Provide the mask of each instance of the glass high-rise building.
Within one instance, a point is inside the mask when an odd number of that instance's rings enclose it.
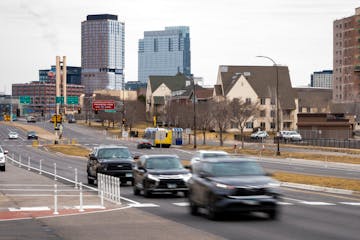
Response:
[[[144,38],[139,40],[138,49],[138,82],[146,83],[150,75],[164,76],[174,76],[179,72],[187,76],[191,76],[191,63],[190,40],[190,36],[189,27],[185,26],[176,26],[172,27],[165,27],[165,30],[159,31],[144,31]]]
[[[88,15],[87,20],[82,22],[81,27],[81,58],[82,70],[81,81],[85,88],[85,93],[90,94],[95,90],[104,89],[118,90],[123,89],[124,79],[125,31],[125,27],[124,23],[118,21],[117,15],[103,14],[98,15]]]

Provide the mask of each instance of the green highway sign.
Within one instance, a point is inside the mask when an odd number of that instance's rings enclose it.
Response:
[[[58,103],[63,104],[64,102],[64,97],[63,96],[59,96],[59,98],[57,95],[56,99],[56,103]]]
[[[117,111],[115,109],[111,110],[105,109],[104,112],[111,113],[115,113]]]
[[[30,96],[20,96],[20,103],[23,104],[31,104],[31,100]]]
[[[67,96],[67,104],[79,104],[78,96]]]

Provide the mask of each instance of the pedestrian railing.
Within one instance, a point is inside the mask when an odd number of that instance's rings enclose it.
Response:
[[[105,199],[109,201],[117,204],[121,204],[120,185],[120,179],[117,177],[115,177],[103,174],[98,173],[97,176],[98,194],[100,195],[101,199]]]

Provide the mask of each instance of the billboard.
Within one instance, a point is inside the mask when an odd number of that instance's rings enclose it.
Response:
[[[113,110],[115,107],[115,101],[113,100],[94,100],[92,103],[92,109],[95,110]]]

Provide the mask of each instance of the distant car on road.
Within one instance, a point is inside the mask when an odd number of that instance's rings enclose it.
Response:
[[[27,139],[33,139],[37,140],[38,138],[38,136],[36,132],[34,131],[28,131],[27,135]]]
[[[152,146],[151,142],[145,139],[142,139],[138,141],[137,146],[138,149],[144,149],[142,148],[151,149],[152,147]]]
[[[204,159],[216,157],[221,157],[230,155],[228,153],[224,151],[220,151],[204,150],[200,150],[196,152],[191,159],[191,165],[198,161],[200,161]]]
[[[284,140],[285,141],[302,141],[302,138],[300,134],[296,131],[280,131],[280,138]]]
[[[34,123],[36,122],[36,118],[33,116],[27,116],[27,117],[26,119],[29,124],[31,122]]]
[[[76,119],[73,117],[68,119],[68,123],[76,123]]]
[[[5,171],[5,165],[6,163],[5,156],[8,152],[7,150],[3,150],[3,149],[0,145],[0,169],[1,171]]]
[[[8,138],[11,139],[18,139],[19,136],[17,132],[12,131],[8,133]]]
[[[259,164],[255,160],[246,158],[234,157],[219,158],[210,158],[196,163],[193,167],[192,177],[188,180],[189,194],[190,213],[197,216],[199,208],[205,208],[210,219],[215,220],[224,212],[236,213],[263,212],[267,214],[270,219],[277,219],[279,212],[278,201],[280,197],[280,193],[278,189],[279,183],[267,175]]]
[[[258,131],[254,133],[253,133],[250,135],[251,139],[263,139],[268,137],[269,136],[267,132],[265,131]]]
[[[142,190],[144,197],[150,197],[154,193],[169,193],[176,194],[179,192],[183,192],[186,197],[188,192],[187,182],[191,175],[189,171],[183,167],[179,158],[177,155],[168,155],[160,154],[158,155],[144,155],[140,157],[134,169],[134,185],[133,187],[134,195],[139,195]]]

